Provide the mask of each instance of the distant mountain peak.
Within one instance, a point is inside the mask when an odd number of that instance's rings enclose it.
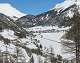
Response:
[[[54,9],[59,12],[59,11],[64,10],[69,7],[75,4],[80,6],[80,0],[66,0],[63,2],[59,3],[53,8],[51,9]]]
[[[73,0],[65,0],[65,1],[58,4],[53,8],[57,11],[58,11],[58,12],[67,8],[74,4],[76,2]]]
[[[49,10],[55,10],[56,11],[58,15],[65,12],[67,13],[65,15],[70,17],[71,19],[73,17],[75,8],[79,11],[80,14],[80,0],[64,0],[63,2],[56,4],[56,6]]]
[[[12,6],[11,4],[7,3],[0,3],[0,13],[4,14],[14,19],[16,19],[13,17],[19,18],[27,14],[22,13]]]

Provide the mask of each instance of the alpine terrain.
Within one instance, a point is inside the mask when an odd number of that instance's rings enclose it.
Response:
[[[7,3],[1,3],[0,6],[0,63],[79,63],[80,59],[79,61],[80,48],[78,44],[79,44],[79,33],[80,27],[79,29],[80,23],[80,0],[74,1],[76,0],[65,0],[64,2],[60,3],[59,3],[49,10],[43,13],[36,15],[30,15],[22,13],[15,8],[11,5]],[[78,51],[77,49],[78,47]]]

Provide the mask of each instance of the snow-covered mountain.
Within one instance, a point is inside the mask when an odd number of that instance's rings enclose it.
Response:
[[[10,39],[11,37],[11,39],[15,38],[13,39],[17,38],[14,34],[17,32],[21,31],[23,29],[27,31],[36,35],[37,35],[35,41],[36,39],[40,40],[40,43],[38,44],[41,44],[43,48],[43,53],[45,52],[45,48],[49,49],[52,48],[54,49],[54,53],[57,54],[59,54],[66,58],[68,58],[71,57],[71,54],[67,54],[67,57],[66,56],[65,54],[62,54],[62,48],[61,39],[62,37],[66,32],[67,31],[71,28],[72,25],[72,21],[69,19],[73,18],[73,16],[75,12],[74,12],[76,8],[77,4],[78,6],[78,11],[80,11],[79,4],[80,6],[80,1],[78,0],[76,3],[75,0],[66,0],[63,2],[58,4],[53,8],[48,11],[35,16],[33,15],[29,15],[23,16],[26,15],[20,12],[14,8],[9,4],[0,4],[0,13],[3,13],[1,14],[0,15],[0,24],[2,25],[0,25],[4,30],[0,32],[0,35],[4,37],[5,38]],[[31,49],[37,49],[35,48],[36,46],[35,44],[34,46],[31,40],[32,39],[30,35],[30,38],[29,37],[28,35],[27,38],[24,38],[19,40],[22,42],[18,45],[25,49],[25,51],[29,50],[28,51],[28,53],[31,52]],[[15,16],[19,18],[19,19],[14,22],[11,21],[10,18],[7,17],[7,16],[11,17],[14,17]],[[39,55],[36,55],[40,53],[36,53],[32,54],[33,56],[33,58],[43,56]],[[35,63],[38,63],[38,60],[40,59],[37,58]],[[31,42],[31,45],[30,43],[26,43],[26,42]],[[23,31],[21,37],[23,34],[24,36],[23,32],[24,33]],[[33,51],[32,53],[36,51],[32,50]],[[26,44],[30,44],[28,45],[26,46]],[[8,26],[3,26],[6,25]],[[30,40],[28,41],[29,38]],[[27,48],[28,46],[28,49],[26,49]],[[6,14],[4,15],[2,14]],[[2,18],[3,16],[3,20]],[[16,25],[17,23],[17,27]],[[27,39],[27,41],[25,40]],[[34,40],[33,42],[35,42]],[[23,46],[24,44],[25,46]],[[6,16],[5,15],[6,15],[8,15]],[[20,28],[17,28],[18,27]],[[9,29],[11,30],[8,30]]]
[[[57,4],[53,9],[57,10],[59,12],[61,9],[63,11],[64,10],[74,4],[75,4],[75,0],[65,0],[64,2],[60,3]]]
[[[70,30],[70,28],[72,25],[72,21],[69,19],[73,18],[73,16],[76,11],[75,11],[77,8],[80,13],[80,0],[74,1],[76,0],[66,0],[63,2],[58,4],[53,8],[48,11],[35,16],[33,15],[27,15],[22,17],[16,21],[18,25],[23,26],[25,30],[27,27],[27,31],[30,31],[39,33],[44,37],[40,39],[39,37],[41,43],[45,48],[45,45],[48,49],[51,45],[54,49],[56,54],[58,54],[59,53],[60,55],[62,51],[60,52],[61,49],[58,49],[56,52],[56,48],[61,48],[60,44],[61,45],[62,44],[56,43],[54,43],[59,41],[60,43],[62,35],[64,35],[68,29],[65,28],[69,28]],[[69,53],[67,57],[70,57],[71,53],[70,55]],[[67,56],[62,54],[65,58]],[[58,44],[55,46],[53,45]]]
[[[65,0],[65,1],[58,4],[53,8],[50,10],[54,9],[59,13],[63,12],[69,9],[70,8],[72,8],[75,4],[78,9],[78,10],[80,14],[80,0]],[[67,13],[67,16],[72,17],[73,17],[74,13],[72,11],[74,10],[70,9]]]
[[[0,13],[5,14],[5,15],[10,17],[14,19],[20,18],[21,17],[25,15],[27,15],[19,11],[10,4],[6,3],[0,3]]]
[[[72,23],[68,20],[73,17],[76,6],[80,4],[72,0],[69,0],[70,1],[68,4],[68,0],[65,0],[67,1],[61,2],[63,3],[58,4],[53,8],[48,11],[35,16],[33,15],[27,15],[22,17],[16,21],[18,25],[19,23],[19,25],[22,24],[22,26],[28,28],[28,27],[41,26],[41,25],[44,26],[50,26],[48,25],[56,26],[56,25],[60,27],[63,26],[70,26],[71,24]],[[77,10],[80,11],[80,8]],[[79,2],[80,2],[80,1],[79,0]]]

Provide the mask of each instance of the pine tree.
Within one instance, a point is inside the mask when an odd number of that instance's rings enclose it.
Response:
[[[73,41],[73,42],[75,46],[74,48],[73,48],[68,45],[70,44],[66,45],[70,48],[71,48],[71,52],[74,52],[75,50],[76,58],[76,63],[80,63],[80,55],[79,57],[80,53],[80,15],[78,11],[77,9],[74,15],[72,19],[71,17],[72,25],[72,26],[70,30],[66,33],[64,37],[66,37],[64,38],[72,41]],[[67,40],[67,42],[68,42],[68,41]],[[66,44],[66,43],[65,42],[65,44]]]
[[[57,63],[62,63],[62,56],[61,55],[57,55]]]

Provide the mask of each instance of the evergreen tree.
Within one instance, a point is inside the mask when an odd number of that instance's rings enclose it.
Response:
[[[66,45],[72,50],[70,52],[74,53],[73,52],[76,54],[76,63],[79,63],[80,61],[80,55],[79,57],[80,53],[80,45],[79,47],[80,43],[80,15],[77,9],[74,15],[72,19],[71,17],[72,25],[72,26],[70,30],[65,34],[64,38],[69,40],[73,41],[73,42],[75,46],[74,48],[73,46],[73,48],[68,45],[70,44]],[[67,42],[68,42],[68,41],[67,40]],[[65,44],[66,44],[66,43],[65,42]]]
[[[57,63],[62,63],[62,56],[61,55],[57,55]]]

